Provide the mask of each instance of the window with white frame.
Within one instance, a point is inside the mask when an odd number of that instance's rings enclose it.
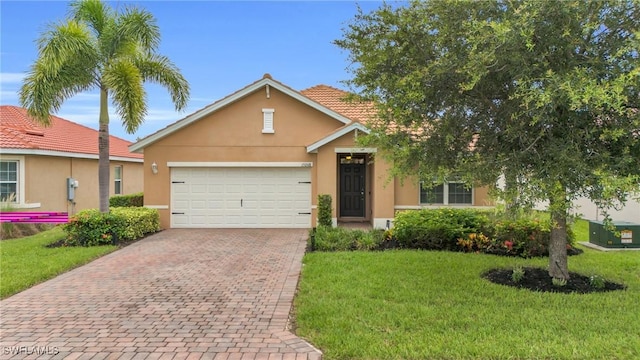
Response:
[[[6,161],[0,161],[0,201],[7,202],[17,203],[21,200],[18,198],[19,194],[19,162],[14,160]]]
[[[122,194],[122,166],[115,166],[114,169],[114,194],[118,195]]]
[[[435,204],[454,205],[458,204],[471,205],[473,201],[473,192],[471,187],[467,187],[463,182],[450,182],[442,184],[430,184],[421,182],[420,191],[420,204]]]

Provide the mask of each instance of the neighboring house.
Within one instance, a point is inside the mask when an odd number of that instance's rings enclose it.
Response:
[[[99,207],[98,183],[98,131],[55,116],[51,116],[51,126],[45,127],[39,125],[27,115],[26,109],[14,106],[0,106],[0,198],[4,202],[8,199],[13,200],[10,207],[35,211],[66,211],[72,214],[83,209]],[[143,191],[143,155],[129,152],[128,147],[131,143],[111,135],[110,140],[110,195],[135,193]],[[73,189],[73,200],[68,200],[68,178],[78,181]]]
[[[343,100],[347,93],[331,87],[322,85],[298,92],[264,74],[263,78],[130,146],[130,151],[144,153],[144,176],[145,206],[160,209],[162,228],[238,227],[255,228],[288,227],[310,228],[317,223],[317,194],[330,194],[333,201],[333,221],[363,221],[382,229],[393,218],[396,210],[436,206],[484,206],[490,203],[485,188],[466,189],[462,184],[448,183],[429,192],[420,189],[418,181],[391,179],[388,174],[389,164],[376,157],[377,149],[357,147],[357,135],[370,132],[366,127],[367,107],[350,104]]]
[[[640,201],[630,198],[625,204],[625,206],[618,209],[610,209],[608,212],[611,219],[615,222],[630,222],[640,224]],[[587,198],[582,197],[573,201],[573,206],[572,213],[579,215],[583,219],[595,221],[600,221],[604,220],[604,216],[602,210],[598,208],[596,204]],[[543,208],[540,204],[537,208]]]

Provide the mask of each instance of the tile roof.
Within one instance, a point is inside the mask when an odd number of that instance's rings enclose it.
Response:
[[[350,93],[330,86],[320,84],[304,90],[300,91],[301,94],[322,105],[352,120],[365,124],[369,123],[371,119],[375,117],[375,109],[372,103],[368,102],[349,101],[348,97]]]
[[[51,115],[51,126],[44,128],[27,115],[26,109],[17,106],[3,105],[0,109],[0,149],[22,149],[65,152],[80,154],[98,155],[98,131],[61,118]],[[144,155],[129,152],[128,147],[132,142],[110,135],[110,156],[138,159],[142,159]]]

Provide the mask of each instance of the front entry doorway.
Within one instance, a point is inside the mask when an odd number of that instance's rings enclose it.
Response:
[[[365,154],[348,155],[339,155],[339,179],[340,189],[339,187],[340,212],[339,216],[343,218],[365,218],[366,210],[366,158]]]

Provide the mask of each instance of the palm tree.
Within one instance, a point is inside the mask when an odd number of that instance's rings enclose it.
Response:
[[[98,0],[79,0],[71,3],[69,16],[65,21],[49,25],[38,40],[38,58],[31,67],[20,90],[20,102],[34,119],[46,126],[50,124],[49,114],[57,112],[64,101],[81,92],[98,89],[100,94],[100,107],[98,145],[99,149],[99,195],[101,212],[108,212],[109,182],[109,122],[108,105],[110,99],[128,133],[134,133],[143,121],[147,111],[147,95],[143,86],[145,82],[153,82],[161,85],[167,89],[177,111],[185,107],[189,97],[189,85],[176,66],[166,57],[156,53],[160,40],[160,33],[153,14],[131,6],[119,12]]]

